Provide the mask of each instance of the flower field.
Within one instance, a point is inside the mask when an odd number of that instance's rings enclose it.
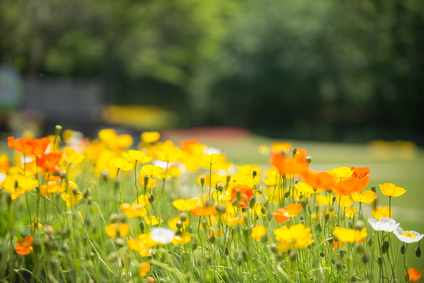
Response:
[[[375,167],[366,165],[354,147],[341,158],[343,149],[333,146],[326,153],[288,142],[273,142],[246,147],[222,145],[223,150],[209,146],[193,139],[174,142],[162,139],[158,132],[143,132],[137,140],[129,135],[120,135],[111,129],[100,130],[96,139],[90,140],[57,126],[53,135],[41,138],[7,138],[8,147],[0,156],[0,248],[1,252],[0,281],[11,282],[305,282],[401,282],[420,281],[424,266],[420,245],[423,237],[422,194],[416,186],[411,190],[407,185],[420,181],[420,160],[412,167],[417,171],[401,173],[392,170],[370,154],[368,158]],[[389,157],[393,155],[385,144]],[[407,216],[416,212],[415,218]]]

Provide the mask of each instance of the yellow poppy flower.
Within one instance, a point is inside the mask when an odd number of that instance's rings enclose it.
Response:
[[[337,197],[337,201],[339,202],[339,206],[344,208],[352,206],[353,202],[352,198],[348,195],[343,195],[345,196]]]
[[[351,219],[351,217],[352,219],[357,211],[357,207],[355,206],[352,208],[346,208],[344,209],[345,215],[346,217]]]
[[[152,157],[150,157],[146,156],[144,152],[139,151],[135,150],[129,150],[128,152],[124,152],[123,155],[126,159],[133,161],[137,161],[139,163],[144,163],[148,162],[152,160]]]
[[[61,197],[66,203],[67,207],[72,207],[76,205],[82,197],[83,195],[78,189],[78,185],[73,182],[69,182],[67,192],[62,193]],[[74,192],[74,189],[76,189],[76,192]]]
[[[210,164],[214,164],[221,160],[221,157],[223,157],[219,154],[213,153],[211,154],[203,154],[200,156],[202,160],[206,163]]]
[[[171,242],[172,244],[177,245],[184,245],[190,243],[191,239],[191,233],[186,232],[181,235],[176,235],[172,241]]]
[[[175,201],[172,203],[178,210],[183,211],[189,211],[198,207],[199,203],[199,199],[195,198],[193,199],[189,199],[185,200],[183,199],[179,199]]]
[[[331,196],[321,195],[317,195],[316,198],[317,202],[318,202],[323,205],[329,206],[329,205],[333,204],[334,201],[333,196],[329,195]]]
[[[355,171],[348,167],[338,167],[340,168],[335,168],[332,170],[328,170],[327,173],[328,173],[333,176],[333,177],[336,182],[349,178],[354,172]]]
[[[146,223],[147,224],[151,226],[158,225],[160,220],[161,223],[162,221],[163,223],[163,220],[159,218],[159,220],[154,216],[145,216],[144,219]]]
[[[366,228],[364,228],[361,230],[349,229],[341,227],[336,226],[333,232],[333,235],[336,236],[339,241],[345,243],[343,242],[348,242],[352,243],[354,242],[358,242],[364,239],[367,235]]]
[[[122,171],[128,171],[134,168],[134,164],[128,161],[127,159],[123,158],[112,158],[109,162],[109,166],[115,169],[119,169]]]
[[[380,183],[380,189],[383,194],[383,195],[391,197],[397,197],[403,195],[406,191],[404,188],[398,187],[391,183],[386,183],[382,185]]]
[[[65,160],[71,164],[76,165],[80,164],[84,159],[85,157],[85,155],[78,152],[72,148],[70,147],[66,147],[64,151],[64,156]]]
[[[363,203],[369,204],[373,202],[377,197],[373,191],[369,190],[365,191],[361,192],[363,193],[356,192],[352,193],[351,196],[351,197],[354,202]]]
[[[118,237],[117,236],[121,237],[125,237],[128,234],[129,230],[129,225],[127,224],[120,223],[118,224],[112,224],[110,225],[105,227],[105,231],[109,237],[114,238]]]
[[[144,132],[141,134],[141,138],[144,142],[149,144],[158,141],[160,138],[160,133],[156,131],[151,131],[153,132]]]
[[[265,226],[259,225],[252,227],[251,237],[255,240],[258,241],[260,241],[262,236],[267,233]]]
[[[390,214],[389,216],[389,207],[377,207],[371,211],[372,215],[378,220],[380,220],[382,218],[391,218],[393,214],[393,209],[391,209]]]

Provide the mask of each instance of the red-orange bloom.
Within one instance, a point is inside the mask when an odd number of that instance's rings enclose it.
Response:
[[[333,243],[333,249],[340,248],[344,245],[343,244],[341,241],[338,241],[334,240]]]
[[[408,269],[409,281],[416,281],[420,280],[421,276],[421,271],[417,270],[414,268],[410,268]],[[406,276],[406,271],[405,274]]]
[[[231,202],[233,202],[237,197],[238,190],[240,194],[239,204],[239,208],[243,208],[248,206],[250,202],[250,200],[253,196],[253,191],[249,186],[245,185],[237,185],[231,189]]]
[[[44,154],[49,144],[49,139],[45,137],[40,139],[26,139],[28,138],[15,139],[15,138],[11,136],[9,137],[8,138],[8,146],[11,148],[23,153],[28,156],[32,156],[35,155],[35,156]]]
[[[349,168],[354,171],[352,175],[353,178],[363,178],[369,175],[370,174],[370,170],[369,167],[360,167],[356,168],[354,167]]]
[[[37,166],[42,168],[46,171],[49,170],[52,174],[55,170],[55,168],[58,164],[59,163],[62,156],[62,152],[57,152],[59,153],[51,153],[39,156],[36,158],[36,162]]]
[[[345,195],[350,194],[354,192],[359,192],[363,191],[366,187],[369,181],[369,177],[367,176],[365,177],[360,179],[354,178],[349,178],[345,180],[343,180],[336,184],[333,188],[333,192],[338,195]]]
[[[16,252],[18,254],[22,255],[26,255],[30,253],[33,249],[33,237],[31,236],[27,236],[29,237],[25,237],[22,242],[17,242],[15,246]]]
[[[274,217],[278,223],[284,223],[289,217],[293,217],[297,216],[300,212],[302,208],[302,205],[298,203],[296,204],[289,204],[287,207],[278,209],[273,212]]]
[[[318,173],[311,171],[307,172],[309,173],[303,175],[304,181],[308,184],[314,189],[326,190],[331,189],[334,184],[334,180],[332,176],[329,173],[325,172],[318,172]]]
[[[190,211],[191,212],[193,216],[205,216],[216,215],[217,213],[217,211],[212,207],[198,207]]]

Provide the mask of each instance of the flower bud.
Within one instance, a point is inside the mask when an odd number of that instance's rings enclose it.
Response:
[[[263,206],[261,209],[261,212],[264,216],[267,212],[267,209]]]
[[[296,155],[297,151],[297,148],[296,147],[292,149],[292,152],[293,156]]]
[[[358,220],[356,221],[355,221],[354,225],[354,229],[357,230],[361,231],[365,226],[365,224],[362,220]]]
[[[268,234],[263,234],[261,237],[261,241],[262,243],[266,243],[268,240]]]
[[[222,192],[224,189],[224,185],[221,183],[217,183],[216,188],[217,191]]]
[[[194,237],[192,237],[193,241],[192,239],[192,246],[193,250],[197,250],[196,249],[198,246],[198,242],[196,238]]]
[[[204,186],[205,182],[205,178],[203,177],[201,177],[200,181],[202,188]]]
[[[325,254],[322,250],[319,255],[321,256],[319,257],[324,257],[325,255]]]
[[[224,250],[224,254],[227,256],[229,256],[229,249],[227,246]]]
[[[375,194],[376,191],[376,187],[374,186],[373,186],[371,188],[371,192],[372,190]]]
[[[118,222],[118,215],[114,213],[115,214],[111,214],[109,218],[109,221],[113,224]]]
[[[143,222],[140,222],[139,226],[140,228],[141,234],[145,234],[144,233],[145,226]]]
[[[415,253],[418,258],[421,257],[421,251],[420,246],[418,246],[415,251]]]
[[[91,190],[92,189],[88,188],[84,191],[83,197],[86,199],[90,196],[91,196]]]
[[[215,210],[220,214],[224,214],[226,213],[226,209],[225,206],[223,206],[218,204],[215,206]]]
[[[148,197],[148,201],[151,203],[153,203],[155,199],[154,195],[153,194]]]
[[[371,246],[372,246],[373,242],[372,237],[370,237],[368,241],[368,245]]]
[[[188,216],[186,212],[181,212],[179,216],[181,221],[182,222],[186,222]]]
[[[345,250],[343,249],[341,249],[340,252],[340,258],[342,259],[343,258],[345,254]]]
[[[249,206],[252,210],[253,209],[256,203],[256,198],[254,195],[250,200]]]
[[[343,266],[341,261],[337,260],[339,261],[336,261],[336,265],[335,263],[337,270],[341,270]]]
[[[214,201],[215,201],[213,197],[212,197],[208,199],[205,204],[206,207],[212,207],[214,203]]]
[[[307,156],[306,158],[306,162],[309,164],[310,164],[312,160],[311,156]]]
[[[149,179],[149,175],[145,175],[144,178],[144,188],[147,188]]]
[[[257,176],[257,171],[255,170],[254,169],[252,173],[253,179]]]
[[[62,126],[60,125],[56,125],[55,128],[55,134],[56,136],[60,135],[62,130]]]
[[[378,263],[381,267],[383,263],[383,257],[380,255],[378,258]]]
[[[227,183],[228,184],[231,178],[231,175],[227,175],[226,181]]]
[[[273,243],[270,245],[271,253],[272,251],[275,255],[278,251],[278,247],[277,244]]]
[[[92,204],[92,198],[90,195],[87,199],[87,204],[90,205]]]
[[[388,251],[389,249],[389,241],[384,241],[383,243],[382,250],[383,248],[383,253]]]
[[[182,235],[182,231],[181,230],[177,230],[175,234],[175,236],[181,236]]]
[[[290,195],[290,190],[288,190],[284,192],[284,198],[288,198]]]
[[[72,192],[74,195],[78,194],[78,189],[75,187],[72,188]]]
[[[406,248],[404,244],[403,244],[400,250],[401,254],[404,255],[406,251]]]

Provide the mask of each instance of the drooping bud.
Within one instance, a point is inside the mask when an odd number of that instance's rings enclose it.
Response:
[[[415,251],[415,253],[418,258],[421,257],[421,251],[420,246],[418,246]]]
[[[144,230],[145,226],[143,222],[140,222],[139,226],[140,228],[141,234],[144,234]]]
[[[310,164],[312,160],[311,156],[307,156],[306,158],[306,162],[309,164]]]
[[[288,198],[290,195],[290,190],[288,190],[284,192],[284,198]]]
[[[183,226],[181,221],[177,221],[176,224],[177,229],[180,230],[181,230],[182,226]]]
[[[205,204],[206,207],[212,207],[214,203],[214,201],[215,201],[213,197],[212,197],[208,199]]]
[[[404,244],[401,246],[401,247],[400,251],[402,255],[404,255],[406,251],[406,248]]]
[[[354,229],[357,230],[361,231],[365,226],[365,224],[362,220],[358,220],[356,221],[355,221],[354,225]]]
[[[203,177],[201,177],[200,181],[202,188],[204,186],[205,182],[205,178]]]
[[[147,188],[149,179],[149,175],[145,175],[144,178],[144,188]]]
[[[250,200],[249,206],[252,210],[253,209],[256,203],[256,198],[254,195]]]
[[[257,175],[257,171],[255,170],[253,170],[252,177],[253,175],[253,180]]]

